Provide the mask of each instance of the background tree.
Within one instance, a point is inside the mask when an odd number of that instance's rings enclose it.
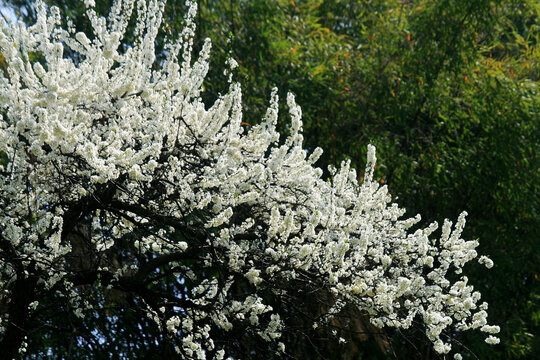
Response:
[[[422,211],[425,222],[455,215],[464,208],[472,214],[466,234],[480,238],[481,249],[493,255],[497,265],[489,275],[472,267],[476,283],[485,283],[483,291],[491,300],[491,311],[504,323],[502,341],[504,352],[483,347],[483,339],[464,339],[481,358],[531,357],[540,352],[534,348],[538,331],[538,282],[536,278],[539,251],[535,235],[538,224],[539,137],[538,120],[538,5],[533,1],[470,2],[440,1],[373,1],[368,3],[347,1],[200,1],[196,47],[201,48],[204,37],[210,36],[215,44],[209,76],[203,96],[210,102],[226,89],[221,66],[231,53],[238,61],[237,77],[250,94],[242,99],[246,114],[244,120],[252,126],[264,112],[270,89],[276,84],[284,92],[293,90],[303,108],[307,146],[312,149],[319,143],[327,149],[321,160],[326,164],[337,164],[347,153],[356,167],[362,168],[365,142],[377,144],[382,161],[375,172],[413,213]],[[173,38],[182,25],[183,4],[171,2],[165,11]],[[62,10],[83,27],[82,7]],[[32,8],[24,1],[18,3],[23,14],[33,15]],[[98,2],[99,11],[106,14],[107,2]],[[420,353],[430,358],[430,347],[427,343]],[[399,347],[400,339],[392,343]]]

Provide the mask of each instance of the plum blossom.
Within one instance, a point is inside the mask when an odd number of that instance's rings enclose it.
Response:
[[[476,329],[488,334],[487,344],[498,344],[499,326],[487,325],[487,306],[462,273],[463,266],[477,257],[477,241],[461,239],[466,213],[462,213],[454,226],[446,219],[438,236],[438,223],[419,228],[420,217],[402,218],[406,211],[393,202],[387,188],[374,180],[375,148],[369,144],[363,182],[347,161],[332,169],[330,181],[322,180],[323,171],[314,165],[323,151],[303,149],[301,110],[291,93],[286,98],[291,120],[290,133],[284,140],[276,130],[279,98],[274,88],[265,117],[246,130],[242,125],[242,91],[231,78],[228,91],[212,104],[202,103],[203,84],[209,65],[210,43],[207,39],[197,57],[192,54],[197,4],[189,1],[185,28],[177,42],[166,44],[164,61],[156,58],[155,40],[162,23],[164,3],[156,0],[116,1],[108,18],[97,17],[93,1],[85,1],[92,34],[63,28],[58,9],[36,1],[37,21],[31,26],[1,22],[0,49],[8,64],[5,74],[0,74],[0,155],[0,222],[0,289],[3,297],[23,299],[22,303],[0,311],[0,340],[10,339],[41,315],[42,299],[69,304],[69,311],[81,318],[91,316],[112,290],[123,291],[140,300],[148,319],[174,339],[177,352],[186,358],[234,357],[233,348],[213,336],[239,329],[266,342],[273,351],[286,352],[282,337],[288,319],[281,307],[300,290],[331,297],[328,307],[311,326],[315,328],[331,322],[347,305],[368,316],[376,327],[410,328],[414,319],[420,320],[436,352],[446,354],[452,350],[444,335],[450,331]],[[132,14],[136,14],[135,40],[127,46],[122,46]],[[23,335],[17,335],[16,351],[26,351]],[[490,268],[494,263],[483,255],[478,261]],[[162,284],[174,277],[174,291]],[[88,286],[102,295],[93,298]],[[239,65],[229,60],[230,69]]]

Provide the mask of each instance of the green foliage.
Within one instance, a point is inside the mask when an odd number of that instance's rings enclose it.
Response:
[[[471,281],[479,288],[490,305],[490,317],[501,326],[501,344],[493,348],[485,345],[481,337],[462,338],[460,334],[453,334],[480,358],[499,359],[532,358],[540,353],[540,245],[536,233],[540,226],[540,96],[538,89],[540,78],[540,4],[533,0],[469,1],[445,0],[420,1],[376,0],[369,1],[315,0],[224,1],[220,0],[200,0],[196,41],[200,47],[205,36],[213,41],[212,63],[204,97],[211,101],[226,89],[226,77],[220,69],[230,55],[240,63],[235,76],[244,89],[245,121],[248,127],[265,110],[271,88],[276,85],[283,95],[288,91],[294,92],[303,110],[305,137],[310,149],[321,145],[325,150],[320,166],[338,163],[348,157],[359,170],[363,167],[365,145],[370,142],[377,146],[379,162],[376,175],[411,213],[421,213],[425,222],[455,217],[463,209],[469,213],[465,237],[480,239],[480,252],[490,254],[496,265],[489,271],[473,267]],[[398,358],[429,358],[433,356],[422,344],[413,346],[399,333],[392,343]],[[182,27],[183,3],[170,0],[166,10],[168,35],[174,38]],[[372,346],[361,342],[366,337],[352,334],[345,335],[353,343],[346,348],[351,357],[365,358],[385,355],[373,355]],[[83,7],[62,1],[49,0],[73,18],[77,27],[84,30]],[[32,17],[32,9],[27,0],[10,0],[27,19]],[[340,350],[328,345],[328,352],[319,356],[336,357]],[[319,345],[324,344],[324,333],[309,334]],[[311,346],[299,341],[298,354],[307,353]],[[99,1],[99,8],[105,13],[110,1]],[[389,350],[379,336],[379,347]]]

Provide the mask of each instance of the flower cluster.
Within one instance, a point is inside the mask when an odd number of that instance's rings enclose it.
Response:
[[[485,341],[495,345],[499,328],[487,324],[486,304],[461,273],[464,265],[476,257],[477,242],[461,239],[466,213],[460,215],[455,225],[445,220],[440,237],[433,236],[438,224],[413,230],[421,218],[401,219],[406,211],[393,203],[386,187],[373,180],[375,149],[370,145],[362,183],[348,162],[333,170],[330,181],[321,180],[322,170],[313,166],[323,151],[317,148],[310,154],[303,148],[301,110],[290,93],[287,98],[291,121],[288,136],[282,141],[276,127],[278,116],[278,90],[273,91],[265,117],[247,130],[242,124],[241,89],[231,79],[228,92],[208,108],[201,100],[202,85],[209,65],[210,41],[206,41],[195,61],[192,56],[196,4],[189,3],[185,29],[177,42],[165,46],[165,60],[156,60],[155,40],[162,22],[163,3],[157,0],[117,1],[107,19],[97,16],[92,1],[85,1],[93,34],[78,32],[72,25],[62,29],[59,11],[38,1],[36,25],[8,24],[1,20],[0,49],[8,65],[0,80],[0,104],[3,118],[0,123],[0,175],[0,296],[24,301],[0,314],[0,337],[13,339],[11,334],[28,327],[43,298],[67,301],[76,317],[92,316],[100,301],[83,296],[84,285],[101,286],[102,291],[128,291],[140,299],[148,318],[177,340],[176,350],[185,358],[224,358],[232,348],[216,337],[238,329],[272,345],[276,352],[287,350],[280,340],[288,322],[280,307],[299,289],[317,290],[332,299],[325,312],[312,321],[313,326],[325,325],[348,305],[369,316],[374,327],[408,328],[419,318],[437,353],[449,353],[452,344],[443,337],[445,331],[477,329],[490,335]],[[172,277],[177,279],[174,292],[145,290]],[[133,30],[128,26],[134,10],[138,19]],[[129,46],[121,46],[126,35],[136,38]],[[494,263],[483,255],[479,261],[490,268]]]

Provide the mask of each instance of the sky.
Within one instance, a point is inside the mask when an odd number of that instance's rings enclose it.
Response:
[[[10,21],[14,21],[16,20],[16,16],[14,10],[10,7],[5,6],[3,3],[4,2],[0,0],[0,12],[4,18],[5,18]]]

